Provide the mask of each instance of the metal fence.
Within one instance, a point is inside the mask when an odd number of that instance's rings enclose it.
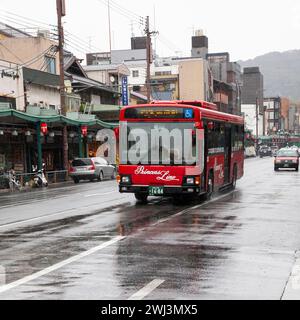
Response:
[[[68,181],[69,179],[68,175],[68,171],[64,170],[60,171],[50,171],[45,173],[46,178],[49,184],[59,183]],[[16,178],[20,181],[21,186],[25,187],[26,186],[30,186],[36,173],[24,173],[22,174],[16,174]],[[4,173],[5,174],[0,174],[0,189],[9,189],[9,183],[7,175]]]

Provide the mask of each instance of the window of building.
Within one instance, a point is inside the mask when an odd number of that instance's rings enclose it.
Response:
[[[132,73],[132,75],[134,78],[139,77],[139,70],[133,70]]]
[[[170,71],[157,71],[156,73],[155,71],[155,76],[161,76],[168,75],[172,75],[172,72]]]
[[[45,56],[45,64],[46,66],[45,71],[49,73],[56,74],[56,59],[53,57]]]

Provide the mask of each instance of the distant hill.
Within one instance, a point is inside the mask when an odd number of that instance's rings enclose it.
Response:
[[[294,101],[300,101],[300,50],[290,50],[292,51],[280,52],[273,52],[245,61],[238,61],[242,67],[249,67],[258,66],[263,74],[264,75],[265,97],[274,96],[282,96],[287,97]]]

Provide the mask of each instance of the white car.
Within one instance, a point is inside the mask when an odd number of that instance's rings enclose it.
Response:
[[[256,151],[254,146],[249,146],[251,147],[246,147],[245,150],[245,157],[256,157]]]
[[[90,180],[91,182],[96,179],[99,181],[109,178],[110,179],[116,179],[116,168],[108,163],[106,160],[100,157],[96,157],[94,158],[77,158],[73,160],[70,169],[69,173],[75,184],[79,183],[81,179],[82,180]]]

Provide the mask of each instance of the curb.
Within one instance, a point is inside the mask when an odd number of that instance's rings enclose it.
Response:
[[[13,192],[8,189],[0,189],[0,197],[3,194],[23,193],[39,190],[39,188],[32,188],[28,187],[30,188],[25,188],[25,189],[18,192]],[[70,181],[55,183],[51,184],[47,187],[50,189],[54,189],[64,185],[68,185],[73,184],[73,182],[72,180],[68,180]]]

